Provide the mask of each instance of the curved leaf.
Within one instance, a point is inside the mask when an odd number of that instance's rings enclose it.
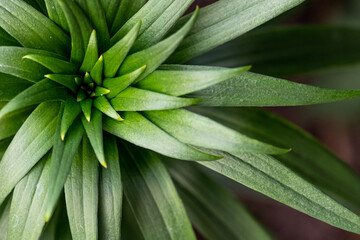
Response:
[[[0,73],[0,101],[9,101],[15,97],[17,95],[32,85],[32,83],[26,80],[21,79],[7,74]]]
[[[0,140],[2,140],[11,136],[15,135],[16,133],[33,110],[32,106],[29,108],[21,109],[21,110],[13,112],[12,114],[8,114],[8,115],[0,119],[1,132],[0,133]]]
[[[78,70],[77,66],[66,61],[56,58],[48,56],[37,55],[35,54],[31,54],[23,57],[23,59],[29,59],[40,64],[48,69],[52,72],[57,74],[62,73],[73,74],[77,73],[77,69]]]
[[[95,30],[93,30],[90,36],[90,37],[85,54],[84,59],[80,68],[80,72],[84,73],[86,72],[90,72],[93,68],[98,60],[99,56],[98,47],[97,35]],[[98,85],[101,85],[101,81],[100,84]]]
[[[50,19],[57,24],[63,29],[68,32],[69,32],[69,29],[67,21],[64,13],[61,8],[58,0],[44,0],[46,5],[47,12]]]
[[[4,30],[0,27],[0,46],[21,46],[20,43],[19,43],[10,35]]]
[[[123,0],[122,1],[116,0],[102,0],[100,1],[104,10],[105,15],[107,23],[107,26],[111,27],[113,22],[115,18],[116,13],[118,10],[121,3],[125,1]],[[133,2],[135,1],[130,1]],[[138,2],[137,0],[136,2]]]
[[[70,127],[81,112],[82,111],[79,103],[77,102],[72,98],[68,98],[65,103],[64,110],[64,112],[62,116],[61,127],[61,131],[60,135],[62,140],[66,139],[65,138],[65,136]]]
[[[123,121],[123,120],[119,114],[117,113],[113,107],[109,102],[106,97],[102,96],[101,97],[97,97],[94,101],[94,107],[96,108],[106,115],[118,121]]]

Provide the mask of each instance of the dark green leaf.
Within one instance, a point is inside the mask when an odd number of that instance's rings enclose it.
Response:
[[[98,46],[96,31],[94,30],[93,30],[90,37],[87,47],[82,65],[80,68],[80,71],[84,73],[86,72],[90,72],[93,68],[98,60],[99,57]]]
[[[69,89],[74,93],[76,93],[77,89],[77,86],[75,82],[75,78],[79,76],[75,75],[71,75],[59,74],[47,74],[49,75],[45,75],[45,77],[68,88]]]
[[[0,181],[3,185],[0,189],[0,204],[16,185],[40,159],[42,157],[49,151],[53,144],[57,118],[60,104],[55,102],[49,102],[40,104],[25,122],[15,136],[0,162]]]
[[[119,8],[120,4],[124,2],[124,0],[118,1],[120,0],[101,0],[101,3],[105,13],[107,24],[109,27],[110,28],[115,18],[116,13]],[[130,1],[133,2],[139,2],[137,1]]]
[[[97,61],[95,65],[92,70],[91,69],[90,75],[95,82],[96,83],[99,85],[102,85],[103,74],[104,64],[104,59],[102,55],[101,55]]]
[[[145,111],[156,110],[175,109],[192,105],[199,103],[202,99],[181,98],[158,93],[131,87],[127,88],[116,96],[116,97],[111,100],[111,104],[116,111]]]
[[[2,140],[0,140],[0,162],[6,150],[10,144],[12,140],[12,137],[9,137],[9,138]]]
[[[164,155],[179,159],[197,161],[215,160],[219,157],[205,154],[184,144],[172,137],[152,123],[140,114],[136,112],[124,112],[124,121],[120,122],[109,118],[104,118],[104,130],[112,134],[139,146],[155,151]]]
[[[6,74],[0,73],[0,101],[9,101],[21,92],[23,91],[32,85],[29,81],[25,80],[9,75]]]
[[[137,84],[139,88],[162,93],[175,96],[179,96],[200,90],[234,77],[250,69],[250,67],[243,67],[230,69],[215,67],[192,66],[180,65],[161,65],[159,68]]]
[[[9,217],[11,202],[9,199],[8,201],[3,203],[3,206],[1,206],[0,213],[0,231],[2,234],[2,236],[5,240],[7,237],[7,229]]]
[[[0,119],[1,132],[0,133],[0,140],[2,140],[11,136],[15,135],[16,133],[33,110],[32,106],[29,108],[21,109],[21,110],[13,112],[4,117]]]
[[[48,14],[50,19],[57,24],[63,28],[61,29],[67,30],[65,31],[69,32],[69,28],[67,22],[67,20],[64,13],[61,8],[58,0],[44,0],[46,5],[47,11]]]
[[[20,43],[19,43],[10,35],[4,30],[0,27],[0,46],[20,46]]]
[[[23,59],[29,59],[45,67],[51,71],[52,72],[57,74],[61,73],[74,74],[76,73],[78,69],[76,65],[69,63],[71,62],[66,61],[56,58],[48,56],[37,55],[35,54],[31,54],[23,57]]]
[[[149,151],[140,149],[129,145],[127,148],[127,154],[123,149],[120,157],[124,186],[124,193],[130,204],[145,239],[171,239],[175,240],[180,239],[196,239],[189,220],[186,214],[185,210],[168,173],[158,157],[153,153]]]
[[[25,47],[46,50],[58,53],[67,56],[69,43],[70,43],[69,38],[58,26],[45,16],[21,0],[0,0],[0,26]]]
[[[205,106],[291,106],[317,104],[338,101],[353,98],[360,96],[360,90],[338,90],[326,89],[293,82],[271,77],[248,72],[229,80],[192,94],[189,96],[203,99],[203,101],[198,104]]]

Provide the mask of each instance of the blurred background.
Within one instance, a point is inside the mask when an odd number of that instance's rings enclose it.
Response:
[[[270,110],[287,119],[311,133],[339,157],[353,168],[360,174],[360,126],[359,122],[360,110],[360,98],[337,103],[300,107],[269,108]],[[215,176],[231,189],[242,203],[246,205],[257,219],[265,225],[276,238],[283,240],[360,240],[360,236],[337,229],[294,210],[219,176]],[[282,15],[261,27],[311,25],[326,25],[345,26],[360,30],[360,0],[309,0],[300,6]],[[252,64],[255,71],[274,76],[279,76],[290,80],[328,88],[345,89],[360,89],[360,41],[352,43],[358,45],[358,49],[351,50],[354,54],[354,58],[346,64],[339,64],[333,67],[320,69],[306,73],[299,73],[289,74],[277,73],[276,69],[266,71],[256,67],[257,64],[245,59],[238,60],[233,63],[224,62],[225,67],[240,63]],[[199,0],[193,5],[205,6],[216,1],[212,0]],[[206,54],[198,59],[195,59],[192,63],[202,62],[207,59]],[[214,53],[221,53],[224,48],[214,49]],[[347,47],[345,42],[340,49],[346,51]],[[239,47],[241,52],[247,51]],[[272,53],[277,55],[277,50]],[[254,29],[251,33],[260,29]],[[325,61],[327,56],[323,56]]]

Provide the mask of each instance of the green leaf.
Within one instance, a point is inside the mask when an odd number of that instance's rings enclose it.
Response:
[[[46,5],[47,12],[49,16],[50,19],[57,24],[63,29],[69,32],[69,27],[67,23],[67,20],[64,13],[61,8],[58,0],[44,0]]]
[[[188,214],[191,221],[204,237],[210,240],[227,239],[234,239],[271,240],[272,238],[253,216],[241,205],[239,201],[220,185],[214,181],[211,177],[194,164],[169,160],[167,166],[170,165],[170,173],[174,180],[178,192],[185,205]]]
[[[84,116],[81,117],[82,123],[85,129],[88,138],[94,151],[96,156],[102,166],[103,165],[107,169],[107,165],[105,160],[104,147],[103,139],[102,122],[102,113],[96,109],[95,108],[92,112],[92,115],[90,123],[86,120]]]
[[[182,142],[195,146],[231,152],[249,152],[258,153],[279,154],[288,152],[289,150],[276,147],[256,140],[248,137],[207,118],[185,110],[177,109],[178,110],[158,111],[154,111],[144,112],[144,115],[151,121],[165,131]]]
[[[44,12],[42,13],[46,14],[46,7],[44,1],[45,0],[23,0],[26,2],[36,9],[40,12]]]
[[[49,181],[49,188],[48,197],[44,203],[45,207],[45,214],[44,219],[48,222],[55,208],[57,202],[61,193],[71,168],[72,163],[76,152],[83,136],[84,130],[80,120],[76,120],[70,128],[65,141],[61,141],[60,136],[60,130],[61,128],[60,121],[58,121],[57,126],[54,142],[54,147],[52,153],[51,163],[49,173],[51,177]]]
[[[250,67],[243,67],[231,69],[216,67],[191,66],[179,65],[161,65],[159,68],[137,84],[139,88],[162,93],[174,96],[180,96],[203,89],[232,78],[250,69]]]
[[[97,61],[95,65],[92,70],[91,69],[90,75],[97,85],[102,85],[103,73],[104,63],[104,59],[102,54]]]
[[[30,49],[19,47],[0,47],[0,72],[21,78],[27,80],[31,82],[37,82],[43,79],[45,74],[49,73],[49,70],[39,64],[27,59],[23,59],[24,56],[29,55],[38,55],[58,58],[61,56],[46,51]]]
[[[80,6],[82,9],[87,15],[88,16],[92,26],[94,27],[97,33],[97,37],[99,45],[99,49],[101,53],[107,50],[110,45],[110,36],[108,30],[105,13],[101,3],[101,0],[75,0]]]
[[[45,67],[51,71],[52,72],[57,74],[62,73],[73,74],[77,73],[78,68],[77,67],[77,66],[66,61],[56,58],[48,56],[38,55],[34,54],[30,54],[23,57],[23,59],[29,59]]]
[[[97,97],[94,101],[94,107],[96,108],[106,115],[118,121],[123,121],[123,118],[115,111],[113,107],[109,102],[106,97],[102,96],[101,97]]]
[[[118,72],[120,66],[128,54],[129,51],[133,45],[138,35],[141,25],[141,21],[139,21],[124,37],[118,40],[112,40],[111,42],[113,46],[106,52],[103,54],[104,60],[104,75],[106,78],[110,78],[115,77],[117,72]]]
[[[336,67],[359,63],[360,46],[358,43],[360,40],[360,29],[340,26],[307,26],[293,26],[289,27],[281,26],[263,28],[245,35],[237,39],[215,49],[191,61],[193,63],[211,65],[218,65],[232,67],[251,63],[254,66],[252,71],[274,76],[285,76],[299,74],[316,71],[328,68]]]
[[[111,26],[115,18],[116,13],[119,8],[120,4],[125,1],[123,0],[122,1],[116,0],[101,0],[101,3],[105,13],[107,24],[107,26]]]
[[[5,107],[0,110],[0,119],[12,112],[20,109],[38,104],[47,101],[64,100],[68,98],[69,94],[65,88],[58,84],[46,79],[39,82],[28,88],[24,91],[19,94],[8,103]]]
[[[99,56],[98,49],[98,45],[96,32],[97,31],[93,30],[90,36],[89,43],[88,43],[84,58],[83,62],[80,68],[80,71],[84,73],[86,72],[90,72],[93,68],[95,65],[97,61]]]
[[[19,43],[10,35],[4,30],[0,27],[0,46],[20,46],[20,43]]]
[[[58,53],[67,56],[69,43],[70,43],[69,38],[58,26],[45,16],[21,0],[14,0],[10,1],[6,0],[0,0],[0,26],[19,42],[23,46],[29,48],[40,49]]]
[[[253,73],[247,72],[236,77],[228,81],[215,85],[211,87],[189,95],[191,97],[200,98],[204,100],[198,104],[205,106],[290,106],[307,105],[332,102],[353,98],[360,96],[360,90],[338,90],[326,89],[293,82],[271,77]]]
[[[292,151],[287,154],[274,156],[293,171],[319,188],[355,208],[360,209],[360,177],[348,166],[331,152],[312,136],[296,126],[272,113],[259,109],[250,108],[224,109],[203,108],[194,110],[199,113],[212,118],[215,120],[247,135],[270,143],[285,147],[291,147]]]
[[[147,1],[148,0],[139,0],[135,1],[131,0],[121,0],[120,4],[117,8],[113,9],[115,10],[115,15],[112,24],[108,24],[109,28],[111,25],[111,34],[113,35],[118,32],[120,28],[131,18],[132,18],[131,23],[127,24],[127,28],[123,30],[123,35],[127,35],[126,34],[131,28],[134,25],[140,20],[144,20],[145,14],[149,12],[152,8],[152,6],[146,9],[141,10],[140,14],[136,14],[139,16],[135,17],[134,16],[144,5]],[[148,17],[152,17],[150,13]],[[155,2],[154,0],[151,2]]]
[[[123,218],[121,226],[121,235],[122,239],[128,239],[145,240],[145,239],[141,230],[128,201],[124,195],[123,204],[123,209],[122,218]]]
[[[86,16],[77,4],[72,0],[63,0],[58,2],[66,18],[69,27],[71,38],[71,62],[80,66],[84,58],[90,36],[93,29]]]
[[[257,154],[244,153],[242,154],[236,154],[237,157],[224,153],[224,158],[220,160],[211,162],[200,162],[205,166],[230,178],[250,188],[260,192],[274,199],[295,209],[329,224],[351,232],[360,233],[360,217],[350,211],[332,199],[286,167],[277,160],[269,156]]]
[[[97,215],[98,211],[98,194],[99,172],[97,160],[88,139],[84,137],[83,142],[83,146],[79,148],[75,156],[70,173],[64,187],[66,200],[67,212],[69,217],[69,221],[73,239],[75,240],[90,239],[97,239],[98,233],[98,219]]]
[[[75,82],[75,78],[79,76],[75,75],[57,74],[47,74],[49,75],[45,75],[45,77],[68,88],[74,93],[76,93],[77,89],[77,86]]]
[[[138,146],[155,151],[166,156],[184,160],[200,161],[215,160],[219,157],[205,154],[179,141],[172,137],[152,123],[140,114],[136,112],[124,112],[124,121],[120,122],[109,118],[105,118],[103,129],[108,132],[116,136],[132,143]]]
[[[82,101],[81,100],[80,104],[82,111],[84,114],[84,115],[88,122],[92,121],[91,120],[91,116],[93,101],[92,99],[86,99]]]
[[[131,87],[127,88],[116,96],[116,97],[111,100],[111,104],[116,111],[145,111],[156,110],[175,109],[192,105],[199,103],[202,99],[181,98],[158,93],[140,89]]]
[[[50,149],[53,145],[53,140],[55,132],[57,116],[60,104],[55,102],[47,102],[39,105],[33,112],[25,122],[15,136],[0,162],[0,181],[3,185],[0,189],[0,204],[1,204],[14,187],[28,172]]]
[[[105,157],[107,161],[108,167],[107,169],[103,168],[101,169],[99,189],[99,239],[120,239],[120,236],[122,213],[123,188],[122,185],[120,168],[119,159],[119,154],[116,142],[116,138],[110,135],[106,135],[104,143],[105,153]]]
[[[185,12],[195,0],[175,0],[166,2],[173,2],[168,6],[166,8],[164,3],[161,7],[156,6],[156,11],[162,10],[161,15],[156,18],[152,15],[150,16],[154,17],[153,23],[143,30],[141,35],[137,39],[131,51],[133,53],[150,47],[155,44],[163,38],[169,30],[176,22]]]
[[[25,80],[9,75],[1,73],[0,74],[0,101],[9,101],[17,95],[32,85],[29,81]]]
[[[7,238],[7,228],[9,216],[11,203],[11,202],[10,198],[8,201],[3,203],[4,206],[1,206],[0,213],[0,232],[2,233],[2,237]]]
[[[137,80],[137,82],[143,79],[151,73],[167,59],[175,50],[190,30],[194,23],[198,14],[198,8],[188,22],[178,31],[169,37],[153,46],[149,48],[139,52],[133,54],[127,57],[124,62],[120,68],[119,73],[121,75],[131,72],[147,64],[147,68],[141,76]]]
[[[16,134],[16,133],[30,114],[34,109],[30,107],[13,112],[4,117],[0,119],[1,132],[0,133],[0,140],[6,139],[7,138]]]
[[[224,43],[236,38],[260,25],[303,2],[305,0],[244,0],[246,1],[234,0],[230,1],[226,0],[221,0],[211,5],[201,9],[198,19],[194,25],[188,36],[184,39],[179,47],[173,55],[168,61],[170,63],[180,63],[188,61],[192,58],[212,49]],[[190,17],[186,16],[177,24],[180,25]],[[175,27],[177,30],[178,26]]]
[[[181,200],[178,195],[170,177],[166,169],[157,156],[152,152],[127,145],[127,153],[123,150],[120,156],[122,171],[125,196],[128,200],[145,239],[196,239],[190,222],[187,216]]]
[[[106,88],[110,90],[110,92],[107,96],[108,100],[109,99],[116,97],[120,92],[124,90],[128,87],[145,71],[146,67],[146,65],[144,65],[144,66],[130,73],[114,78],[107,78],[105,79],[103,84]]]
[[[10,144],[12,140],[12,137],[10,137],[3,140],[0,140],[0,162],[6,150]]]
[[[82,111],[79,103],[77,102],[72,98],[68,98],[65,103],[64,110],[64,112],[62,116],[61,126],[61,130],[60,135],[62,140],[64,140],[67,132],[72,124]]]

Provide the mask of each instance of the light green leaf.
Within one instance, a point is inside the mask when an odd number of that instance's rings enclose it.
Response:
[[[252,70],[263,74],[274,76],[286,76],[311,72],[334,67],[359,63],[360,46],[358,43],[360,40],[360,29],[340,26],[281,26],[264,28],[254,31],[215,49],[191,61],[193,63],[209,65],[218,65],[232,67],[251,63],[254,66]]]
[[[66,56],[68,52],[69,38],[58,26],[45,16],[21,0],[0,0],[0,26],[25,47],[30,48],[46,50],[58,53]]]
[[[1,132],[0,133],[0,140],[2,140],[11,136],[15,135],[16,133],[30,114],[34,109],[33,107],[30,107],[13,112],[0,119]]]
[[[329,224],[351,232],[360,233],[360,217],[350,211],[332,199],[286,167],[277,160],[269,156],[257,154],[244,153],[242,154],[236,154],[237,157],[224,153],[224,159],[211,162],[202,162],[201,164],[234,180],[250,188],[260,192],[272,198],[297,210],[316,218]]]
[[[141,21],[139,21],[124,37],[118,40],[112,40],[111,42],[113,46],[106,52],[103,54],[104,60],[104,75],[106,78],[110,78],[115,77],[117,72],[118,72],[120,66],[128,54],[129,51],[133,45],[138,35],[141,25]]]
[[[38,63],[48,69],[52,72],[57,74],[62,73],[73,74],[77,73],[78,69],[76,65],[69,63],[71,62],[66,61],[56,58],[48,56],[38,55],[34,54],[30,54],[23,57],[23,59],[29,59],[37,63]]]
[[[74,93],[76,93],[77,89],[77,86],[75,82],[75,78],[79,76],[75,75],[57,74],[46,74],[45,77],[68,88],[69,89]]]
[[[360,179],[359,175],[331,152],[312,136],[296,126],[272,113],[260,109],[248,108],[226,109],[200,108],[196,108],[195,111],[206,116],[210,117],[219,122],[226,125],[251,137],[273,144],[285,147],[291,147],[292,151],[287,154],[275,156],[278,159],[286,166],[319,188],[355,208],[360,209]]]
[[[258,153],[279,154],[288,152],[289,150],[276,147],[256,140],[248,137],[207,118],[188,111],[187,110],[177,109],[178,110],[158,111],[154,111],[144,112],[144,115],[151,121],[168,133],[182,142],[200,147],[220,150],[230,152],[249,152]]]
[[[87,137],[88,137],[91,145],[94,151],[96,156],[102,166],[103,165],[106,169],[107,167],[104,152],[103,134],[102,127],[102,113],[96,109],[95,108],[92,112],[92,115],[90,123],[86,120],[84,116],[81,117],[82,123],[85,129]]]
[[[64,112],[62,116],[61,126],[61,130],[60,135],[62,140],[64,140],[67,132],[70,127],[81,112],[82,111],[79,103],[74,100],[74,99],[70,97],[65,101]]]
[[[96,108],[106,115],[118,121],[123,121],[123,118],[117,113],[113,107],[109,102],[106,97],[102,96],[101,97],[97,97],[94,101],[94,107]]]
[[[75,158],[72,164],[70,173],[65,184],[65,192],[67,211],[69,217],[69,221],[73,239],[75,240],[92,239],[97,239],[98,233],[98,219],[97,215],[98,211],[98,194],[99,172],[97,160],[88,139],[84,137],[83,142],[83,146],[79,148],[75,156]]]
[[[92,70],[98,60],[99,57],[98,46],[96,31],[94,30],[93,30],[90,36],[90,37],[85,54],[83,62],[80,68],[80,70],[82,73],[89,72]]]
[[[170,173],[175,181],[175,185],[186,208],[191,221],[204,237],[210,240],[226,239],[241,240],[251,239],[252,240],[269,240],[273,239],[251,214],[241,205],[239,201],[220,185],[214,181],[211,177],[194,164],[171,160],[169,160],[167,166],[170,165]]]
[[[108,100],[109,99],[116,97],[120,92],[124,90],[128,87],[145,71],[146,67],[146,65],[130,73],[120,76],[116,78],[107,78],[105,79],[103,84],[106,88],[110,90],[110,92],[107,96]]]
[[[184,160],[201,161],[214,160],[218,159],[218,157],[206,154],[188,146],[172,137],[152,123],[140,114],[136,112],[124,112],[124,121],[120,122],[109,118],[104,118],[104,130],[116,136],[141,147],[155,151],[164,155]]]
[[[80,120],[76,120],[70,128],[65,141],[61,141],[60,136],[60,130],[61,128],[60,121],[58,121],[57,126],[54,142],[54,147],[52,153],[51,163],[49,173],[51,177],[49,181],[49,188],[48,197],[45,203],[45,214],[44,219],[48,222],[55,208],[57,202],[61,193],[71,168],[72,163],[76,152],[83,136],[84,130]]]
[[[109,28],[111,25],[111,33],[112,35],[116,34],[123,25],[131,18],[132,18],[131,23],[128,23],[126,29],[123,30],[122,34],[125,35],[131,28],[134,25],[139,21],[145,19],[145,14],[149,12],[151,10],[153,10],[151,6],[146,9],[142,9],[140,14],[136,14],[139,16],[135,17],[134,16],[143,6],[147,1],[148,0],[139,0],[135,1],[131,0],[121,0],[119,5],[118,8],[114,9],[115,11],[115,15],[112,24],[108,24]],[[148,17],[152,17],[150,13]],[[153,0],[152,2],[157,2]],[[121,38],[119,35],[119,39]]]
[[[34,62],[28,59],[23,59],[24,56],[29,55],[34,55],[32,54],[57,58],[61,56],[46,51],[30,49],[19,47],[6,47],[2,46],[4,47],[0,47],[0,72],[24,79],[33,82],[37,82],[43,79],[45,74],[47,74],[51,71],[37,63]]]
[[[191,66],[181,65],[161,65],[159,68],[137,84],[139,88],[162,93],[174,96],[180,96],[203,89],[232,78],[250,69],[250,66],[231,69],[216,67]]]
[[[92,99],[86,99],[82,101],[81,100],[80,104],[82,111],[83,112],[86,119],[90,122],[91,120],[91,116],[93,101]]]
[[[293,82],[271,77],[253,73],[247,72],[227,81],[218,84],[206,89],[190,94],[189,96],[203,99],[203,101],[198,104],[205,106],[288,106],[307,105],[332,102],[353,98],[360,96],[360,90],[338,90],[326,89]]]
[[[105,157],[107,161],[108,167],[107,169],[103,168],[101,169],[99,189],[99,239],[109,239],[113,240],[120,239],[121,229],[122,210],[123,190],[121,178],[120,166],[119,161],[119,154],[116,142],[116,138],[108,133],[105,138],[104,142],[105,152]]]
[[[202,99],[181,98],[158,93],[131,87],[129,87],[123,91],[110,101],[112,105],[116,111],[145,111],[156,110],[175,109],[192,105],[199,103]]]
[[[147,64],[147,68],[141,76],[137,80],[137,82],[143,79],[151,73],[167,59],[175,50],[190,30],[194,23],[198,14],[198,8],[188,22],[178,31],[166,39],[149,48],[139,52],[133,54],[127,57],[124,62],[120,68],[119,73],[121,75],[131,72]]]
[[[47,101],[64,100],[69,97],[69,94],[65,88],[58,84],[46,79],[37,83],[28,88],[24,91],[19,94],[8,103],[5,107],[0,110],[0,119],[11,112]]]
[[[55,102],[47,102],[39,105],[28,118],[15,136],[0,162],[0,181],[3,185],[0,189],[0,204],[1,204],[14,187],[28,172],[50,149],[53,145],[53,140],[56,127],[56,122],[60,104]]]
[[[175,240],[180,239],[196,239],[190,222],[186,214],[185,210],[168,173],[158,157],[154,153],[127,145],[127,154],[125,149],[121,150],[120,158],[122,169],[125,196],[128,200],[145,239],[171,239]]]
[[[10,35],[4,30],[0,27],[0,46],[20,46],[20,43],[19,43]]]
[[[201,9],[198,20],[190,32],[173,55],[168,61],[170,63],[181,63],[189,60],[194,57],[199,55],[224,43],[236,38],[288,10],[302,3],[305,0],[229,0],[220,0],[211,5]],[[179,26],[190,17],[188,16],[179,21]]]
[[[32,85],[32,83],[26,80],[21,79],[7,74],[0,73],[0,101],[9,101],[17,95]]]
[[[155,18],[153,14],[154,19],[153,20],[154,22],[145,29],[143,29],[142,33],[137,39],[131,51],[133,53],[150,47],[155,44],[163,38],[169,30],[176,22],[185,12],[195,0],[175,0],[166,2],[173,2],[169,6],[165,7],[165,4],[155,6],[157,12],[162,8],[164,8],[160,16]]]

